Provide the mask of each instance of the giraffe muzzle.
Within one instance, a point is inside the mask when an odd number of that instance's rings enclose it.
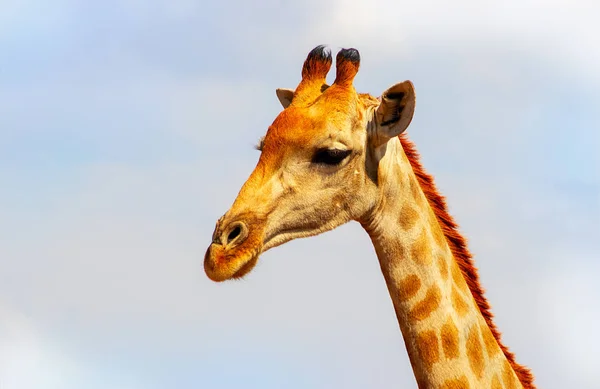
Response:
[[[228,221],[229,217],[224,217],[218,221],[213,234],[212,241],[206,252],[204,259],[204,268],[207,275],[212,281],[222,281],[234,278],[239,278],[250,272],[256,263],[263,247],[262,234],[263,229],[262,227],[263,223],[257,222],[251,218],[237,218],[232,221]]]

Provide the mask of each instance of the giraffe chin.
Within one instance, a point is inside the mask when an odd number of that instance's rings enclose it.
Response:
[[[204,270],[209,279],[216,282],[220,282],[232,279],[240,279],[250,272],[255,266],[258,261],[260,250],[257,252],[242,252],[237,255],[230,253],[226,253],[223,247],[219,245],[211,244],[207,250],[204,260]]]
[[[238,279],[242,278],[247,274],[251,272],[257,263],[258,261],[258,255],[252,258],[242,266],[239,270],[235,272],[231,278],[234,279]]]

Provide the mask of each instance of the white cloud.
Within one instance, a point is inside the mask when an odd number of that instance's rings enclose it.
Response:
[[[531,51],[546,55],[550,59],[570,67],[575,71],[584,71],[599,82],[597,69],[600,65],[600,42],[595,37],[600,36],[600,26],[596,21],[596,15],[600,14],[600,3],[592,0],[556,0],[550,1],[530,0],[522,1],[518,0],[489,2],[467,0],[449,2],[438,0],[403,2],[391,0],[377,0],[366,2],[347,0],[337,0],[329,4],[324,13],[317,13],[315,25],[309,31],[309,36],[313,39],[329,42],[335,45],[361,47],[370,53],[374,60],[413,56],[415,51],[424,47],[463,47],[470,44],[477,43],[490,46],[502,46],[513,51]]]
[[[0,300],[0,356],[0,388],[5,389],[62,389],[70,387],[73,382],[81,379],[82,368],[73,361],[51,346],[47,345],[47,341],[40,336],[27,318],[12,309]]]

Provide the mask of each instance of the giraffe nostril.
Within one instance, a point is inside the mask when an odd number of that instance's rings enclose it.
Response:
[[[233,222],[229,227],[225,233],[222,240],[225,245],[238,244],[244,240],[248,234],[247,232],[247,228],[245,224],[241,222]]]
[[[238,225],[229,233],[228,238],[228,242],[230,242],[232,241],[240,235],[241,231],[241,227]]]

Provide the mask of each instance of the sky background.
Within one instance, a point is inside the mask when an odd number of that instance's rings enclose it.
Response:
[[[409,132],[468,240],[506,344],[516,353],[518,361],[532,368],[540,388],[600,388],[600,115],[600,3],[594,0],[418,1],[176,1],[67,1],[0,0],[0,389],[317,388],[416,388],[388,292],[368,237],[355,222],[318,237],[291,242],[263,255],[255,271],[242,281],[215,284],[204,275],[202,263],[217,218],[228,209],[259,156],[252,147],[281,109],[274,89],[297,86],[303,61],[313,46],[356,47],[363,56],[355,87],[377,96],[395,82],[412,79],[419,99]]]

